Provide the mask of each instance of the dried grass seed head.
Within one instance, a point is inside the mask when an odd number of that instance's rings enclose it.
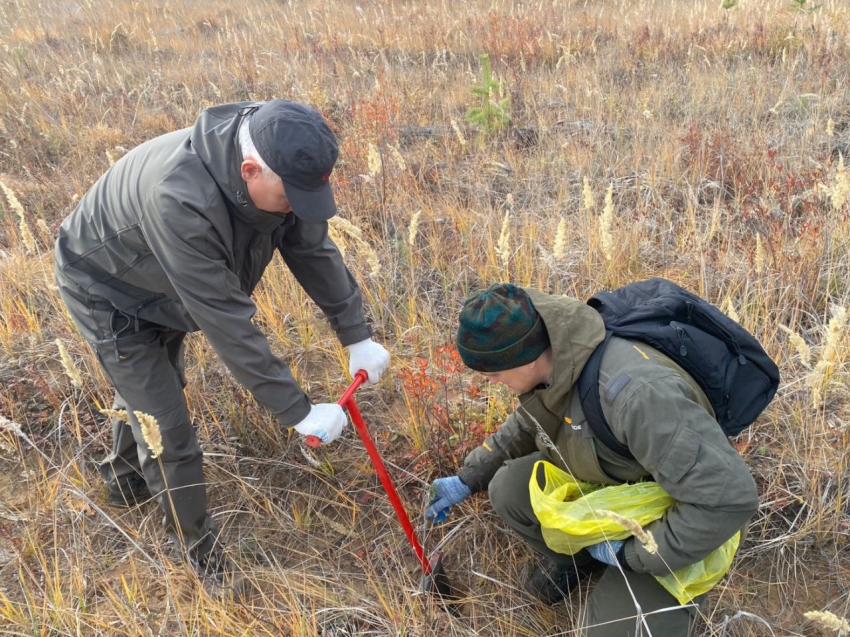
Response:
[[[156,458],[163,453],[163,446],[161,433],[157,419],[153,416],[140,411],[133,411],[139,422],[142,434],[151,452],[151,457]]]

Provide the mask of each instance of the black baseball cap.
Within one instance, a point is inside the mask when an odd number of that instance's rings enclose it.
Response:
[[[295,215],[307,221],[326,221],[337,213],[329,178],[338,156],[338,142],[324,118],[314,109],[299,103],[279,99],[267,102],[252,114],[250,129],[251,138],[259,154],[272,171],[282,179],[285,193]]]

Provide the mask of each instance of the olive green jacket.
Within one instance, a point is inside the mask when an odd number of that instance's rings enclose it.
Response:
[[[575,383],[592,352],[604,338],[604,323],[596,311],[577,300],[526,289],[549,331],[553,354],[552,381],[520,396],[518,408],[497,431],[467,457],[458,476],[475,492],[484,489],[505,460],[540,451],[554,464],[583,481],[606,484],[653,479],[677,501],[661,519],[649,525],[659,547],[653,555],[632,539],[625,546],[626,562],[634,571],[662,575],[700,561],[746,525],[758,508],[758,496],[752,474],[716,422],[711,405],[697,383],[673,361],[645,344],[613,337],[602,356],[599,384],[603,412],[618,440],[627,445],[636,460],[628,460],[609,450],[596,438],[586,422]]]

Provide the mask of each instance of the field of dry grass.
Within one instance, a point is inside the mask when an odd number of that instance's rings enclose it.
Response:
[[[189,573],[166,559],[159,512],[149,504],[123,513],[108,508],[95,463],[110,446],[100,409],[112,403],[109,385],[64,311],[52,278],[52,243],[57,226],[108,165],[139,142],[191,123],[202,109],[220,102],[283,97],[321,109],[341,138],[341,159],[333,180],[341,213],[333,231],[361,285],[377,333],[394,358],[381,386],[358,392],[358,401],[415,521],[430,479],[453,472],[467,451],[511,411],[512,398],[458,367],[449,350],[456,313],[468,291],[498,279],[583,298],[599,288],[657,275],[675,279],[717,304],[760,338],[784,376],[776,399],[756,425],[734,441],[756,474],[762,505],[730,575],[711,593],[700,636],[835,635],[837,630],[803,617],[810,610],[850,617],[850,441],[846,309],[850,303],[850,64],[850,15],[843,0],[741,0],[735,5],[696,1],[337,0],[156,1],[0,0],[0,578],[0,635],[316,635],[572,635],[582,595],[554,608],[536,606],[519,589],[533,556],[500,522],[483,496],[475,497],[425,538],[426,548],[443,547],[451,578],[464,597],[457,618],[417,596],[418,567],[355,432],[309,458],[231,378],[201,336],[188,339],[188,397],[205,451],[213,514],[223,528],[231,555],[247,569],[259,592],[251,606],[222,603],[198,592]],[[346,386],[344,351],[282,264],[273,265],[255,296],[263,329],[315,401],[334,400]],[[481,83],[481,53],[488,54],[509,104],[510,126],[490,131],[470,127],[464,114],[479,102],[469,89]]]

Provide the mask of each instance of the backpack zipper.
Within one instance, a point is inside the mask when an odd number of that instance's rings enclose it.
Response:
[[[681,325],[676,322],[671,322],[670,325],[672,327],[676,330],[679,340],[680,346],[679,352],[682,357],[687,356],[687,349],[685,345],[684,336],[684,330]]]

